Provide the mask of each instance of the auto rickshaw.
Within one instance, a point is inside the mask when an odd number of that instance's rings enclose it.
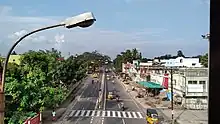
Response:
[[[148,124],[159,124],[158,115],[157,111],[154,109],[147,109],[146,112],[146,120]]]
[[[112,100],[113,98],[113,92],[109,92],[108,95],[108,99]]]

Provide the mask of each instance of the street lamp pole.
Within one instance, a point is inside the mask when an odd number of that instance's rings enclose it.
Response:
[[[5,60],[4,63],[2,75],[2,81],[0,83],[0,124],[4,124],[5,106],[5,99],[4,88],[6,76],[6,72],[9,59],[10,56],[12,52],[18,43],[19,43],[25,38],[30,35],[41,31],[58,27],[65,26],[67,28],[81,27],[83,28],[91,26],[96,20],[94,16],[91,12],[87,12],[74,17],[70,18],[59,24],[54,25],[38,29],[31,32],[23,36],[15,42],[8,52]]]

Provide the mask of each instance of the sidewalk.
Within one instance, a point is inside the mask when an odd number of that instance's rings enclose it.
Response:
[[[86,78],[81,81],[79,81],[77,85],[73,85],[69,94],[66,99],[67,100],[64,100],[62,104],[57,108],[56,108],[55,112],[56,110],[56,115],[57,121],[66,111],[68,106],[75,98],[76,97],[75,94],[78,90],[76,89],[80,86],[84,84],[81,82],[83,82],[88,78]],[[52,115],[51,117],[52,110],[50,109],[46,109],[46,110],[42,112],[42,123],[45,124],[51,124],[54,123],[50,120],[52,120]]]
[[[174,109],[174,119],[176,119],[177,123],[182,124],[208,124],[208,111],[206,110],[188,110]],[[128,92],[132,98],[142,106],[144,111],[146,111],[147,108],[155,108],[158,112],[159,116],[162,116],[161,121],[162,119],[163,123],[165,122],[170,122],[171,118],[171,109],[165,108],[160,108],[159,105],[154,104],[153,106],[148,105],[147,102],[150,102],[146,100],[150,98],[135,98],[135,96],[139,93],[136,91],[131,91],[133,85],[137,90],[139,89],[137,85],[131,82],[128,84],[123,83],[121,79],[119,79],[119,80],[122,85]]]

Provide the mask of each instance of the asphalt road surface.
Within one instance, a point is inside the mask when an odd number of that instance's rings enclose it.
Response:
[[[79,91],[75,100],[72,101],[67,110],[60,119],[59,118],[57,122],[54,122],[54,124],[90,124],[91,119],[92,119],[91,115],[87,116],[86,113],[94,111],[97,106],[97,102],[99,95],[100,84],[100,80],[101,76],[98,78],[99,82],[94,82],[92,85],[92,78],[90,77],[85,81],[83,87],[80,87]]]
[[[113,79],[108,80],[106,79],[107,92],[114,92],[120,96],[120,102],[123,102],[125,107],[125,111],[122,111],[120,108],[120,104],[115,99],[111,100],[107,100],[106,105],[106,110],[108,110],[112,111],[112,117],[106,118],[105,117],[104,124],[146,124],[145,117],[145,115],[137,104],[133,101],[120,83]],[[108,75],[111,77],[113,75],[111,72],[106,75]],[[113,112],[115,112],[115,115],[113,115]],[[109,76],[105,76],[107,77]]]
[[[112,74],[110,71],[108,74],[104,73],[99,75],[101,76],[97,79],[99,79],[99,83],[96,83],[92,84],[92,78],[88,78],[85,82],[85,85],[81,88],[77,94],[78,96],[69,106],[67,110],[63,115],[56,123],[57,124],[145,124],[146,122],[144,113],[140,110],[138,106],[129,96],[125,90],[121,85],[120,83],[113,79],[109,80],[107,80],[107,75],[111,76]],[[114,90],[115,89],[123,102],[125,107],[125,111],[121,111],[119,104],[116,100],[108,100],[107,98],[108,92],[110,92]],[[103,93],[103,96],[102,100],[100,105],[98,101],[100,95],[99,90],[101,88],[101,84],[104,84],[104,87],[101,92]]]

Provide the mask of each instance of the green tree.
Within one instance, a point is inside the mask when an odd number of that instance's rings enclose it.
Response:
[[[110,57],[101,54],[96,51],[92,52],[86,52],[81,55],[71,56],[66,59],[61,55],[61,52],[54,49],[49,50],[29,51],[21,55],[20,62],[21,60],[20,66],[13,63],[9,64],[6,76],[5,93],[12,96],[12,100],[6,102],[6,123],[12,124],[17,123],[22,123],[28,117],[45,108],[49,108],[54,107],[60,104],[65,98],[68,92],[68,87],[72,84],[82,79],[86,76],[86,71],[87,63],[94,61],[98,65],[105,61],[110,61]]]
[[[208,53],[204,54],[206,55],[200,56],[200,61],[203,66],[208,67]]]
[[[180,50],[178,50],[177,53],[177,57],[185,57],[182,51]]]
[[[135,48],[131,50],[127,49],[125,52],[121,52],[121,54],[118,54],[114,60],[113,59],[113,64],[117,72],[118,70],[118,72],[122,71],[122,63],[128,63],[126,62],[132,63],[134,59],[135,60],[141,60],[142,58],[141,52],[140,52]]]

